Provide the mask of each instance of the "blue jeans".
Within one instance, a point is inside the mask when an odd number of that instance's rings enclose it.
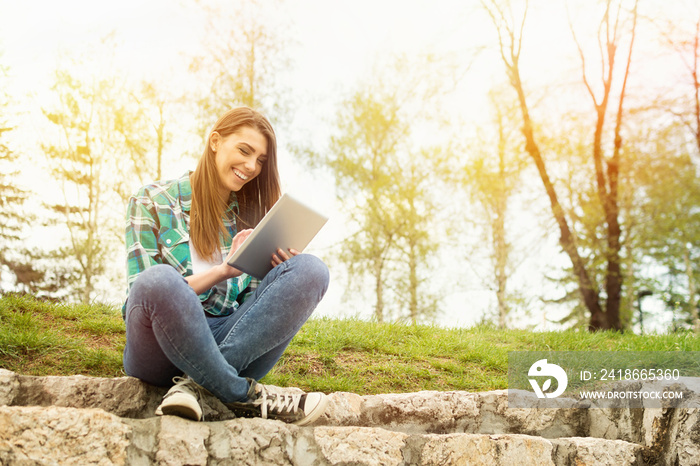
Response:
[[[268,373],[277,362],[293,337],[310,316],[324,295],[329,284],[329,274],[326,265],[315,256],[300,254],[273,268],[261,282],[255,292],[232,315],[221,317],[208,317],[204,311],[198,297],[182,276],[170,265],[156,265],[142,272],[133,284],[127,301],[126,318],[126,343],[123,360],[126,373],[154,385],[169,386],[173,377],[184,373],[226,403],[245,400],[249,389],[248,377],[258,380]]]

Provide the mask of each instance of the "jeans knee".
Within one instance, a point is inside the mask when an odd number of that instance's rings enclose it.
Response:
[[[294,257],[295,261],[295,266],[299,267],[305,279],[309,285],[318,290],[320,290],[322,295],[325,294],[329,284],[330,278],[329,270],[326,264],[319,258],[310,254],[301,254]]]
[[[161,279],[170,280],[174,278],[182,278],[179,272],[173,267],[169,265],[165,264],[157,264],[148,268],[141,273],[138,278],[145,277],[153,277],[156,279]]]
[[[186,284],[185,280],[175,268],[169,265],[163,264],[158,264],[148,268],[139,274],[132,286],[130,292],[130,298],[137,296],[143,293],[148,296],[153,296],[162,291],[172,293],[179,285]]]

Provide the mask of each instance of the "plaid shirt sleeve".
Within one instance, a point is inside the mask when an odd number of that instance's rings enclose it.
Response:
[[[147,196],[137,194],[129,199],[126,218],[126,233],[125,237],[127,258],[127,296],[133,283],[138,275],[148,268],[162,262],[159,255],[157,236],[159,228],[157,222],[157,216],[154,204]]]

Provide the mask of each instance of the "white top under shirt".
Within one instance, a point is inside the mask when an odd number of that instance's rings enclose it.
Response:
[[[208,271],[212,268],[223,263],[223,254],[215,255],[215,258],[213,259],[206,260],[200,257],[195,248],[193,247],[191,241],[189,245],[192,267],[192,273],[196,274]]]
[[[204,260],[197,252],[190,241],[190,251],[193,275],[194,274],[205,272],[216,266],[221,264],[223,261],[223,254],[215,255],[215,259]],[[216,293],[225,294],[227,287],[227,280],[224,280],[211,287],[216,289]],[[200,294],[200,301],[202,298]]]
[[[205,260],[200,256],[190,242],[190,256],[192,268],[192,273],[195,274],[205,272],[218,265],[222,264],[224,257],[223,253],[215,257],[215,259]],[[216,289],[216,293],[222,294],[226,293],[228,280],[224,280],[211,287]],[[234,278],[238,286],[239,290],[245,287],[246,274],[244,274]],[[238,308],[238,303],[234,303],[234,309]],[[200,295],[200,299],[202,299],[202,295]]]

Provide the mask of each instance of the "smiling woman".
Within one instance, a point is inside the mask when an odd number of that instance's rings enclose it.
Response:
[[[276,158],[276,138],[269,121],[258,112],[246,107],[240,107],[229,111],[221,117],[208,137],[204,152],[194,172],[185,174],[179,179],[144,186],[129,200],[126,238],[127,260],[127,300],[123,308],[126,327],[125,372],[154,385],[171,386],[156,414],[173,414],[200,421],[203,416],[198,396],[202,387],[221,399],[236,415],[272,418],[301,425],[310,424],[324,412],[328,400],[323,393],[293,394],[273,394],[257,381],[268,373],[280,358],[291,340],[310,316],[327,290],[329,275],[326,265],[315,257],[292,250],[279,252],[271,257],[274,268],[259,282],[229,265],[227,259],[234,253],[280,195]]]
[[[242,127],[237,132],[225,137],[221,136],[217,131],[213,132],[210,141],[211,148],[216,154],[216,165],[220,176],[224,184],[221,188],[222,198],[227,198],[232,191],[239,191],[245,183],[259,175],[265,162],[268,158],[266,154],[268,145],[267,140],[258,130],[248,127]]]
[[[192,203],[192,227],[191,236],[194,247],[202,257],[209,258],[218,250],[220,233],[224,235],[229,234],[222,220],[223,213],[231,203],[231,196],[234,191],[237,204],[237,221],[239,229],[247,229],[255,226],[280,197],[280,184],[277,167],[277,146],[275,133],[267,119],[249,109],[239,108],[224,115],[215,125],[196,170],[191,176],[193,196]],[[236,175],[235,170],[244,177]]]
[[[216,131],[212,133],[210,141],[211,148],[216,154],[216,164],[219,175],[224,184],[220,187],[222,199],[228,199],[232,191],[239,191],[243,185],[260,174],[263,166],[268,161],[267,151],[268,141],[258,130],[248,127],[242,127],[236,132],[224,138]]]

